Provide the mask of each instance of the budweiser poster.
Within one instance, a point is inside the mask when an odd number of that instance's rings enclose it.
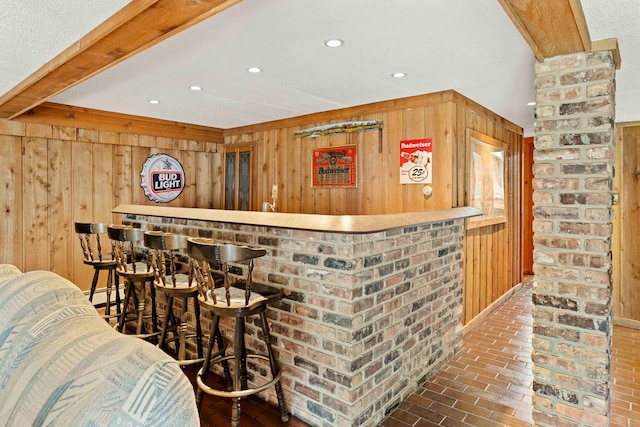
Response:
[[[432,138],[424,138],[422,139],[406,140],[400,141],[400,184],[432,184]]]

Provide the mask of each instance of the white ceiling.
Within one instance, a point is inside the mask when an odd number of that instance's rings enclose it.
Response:
[[[453,89],[523,127],[526,136],[533,135],[533,107],[525,105],[534,99],[534,55],[496,0],[245,0],[237,5],[121,63],[51,99],[59,103],[223,128],[234,127],[396,98]],[[4,93],[128,2],[124,0],[95,1],[77,0],[3,0],[0,12],[0,93]],[[617,76],[617,121],[640,121],[640,30],[640,2],[636,0],[582,0],[592,40],[618,37],[623,65]],[[345,41],[344,47],[333,49],[323,46],[323,40],[337,37]],[[395,80],[390,74],[397,71],[407,72],[407,77]],[[245,70],[252,66],[262,67],[263,73],[251,74]],[[189,85],[201,85],[200,93],[189,90]],[[159,99],[161,104],[150,105],[148,99]]]

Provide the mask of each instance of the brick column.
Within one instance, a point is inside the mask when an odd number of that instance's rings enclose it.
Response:
[[[536,66],[536,113],[534,167],[534,271],[535,275],[533,299],[533,423],[539,426],[608,426],[610,417],[611,380],[612,292],[611,269],[612,201],[614,150],[614,120],[615,66],[611,52],[583,53],[549,58]]]

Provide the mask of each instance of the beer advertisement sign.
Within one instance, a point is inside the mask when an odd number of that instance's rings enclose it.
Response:
[[[313,164],[312,187],[356,187],[356,145],[348,145],[350,146],[334,147],[313,150]]]
[[[404,140],[400,141],[400,184],[432,184],[432,138],[422,138],[424,139]]]
[[[177,198],[182,192],[185,187],[185,176],[183,168],[179,161],[172,157],[166,154],[154,154],[145,160],[141,173],[141,185],[146,196],[152,201],[159,203],[167,203]]]

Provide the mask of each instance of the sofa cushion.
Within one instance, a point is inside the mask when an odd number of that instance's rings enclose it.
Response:
[[[0,264],[0,282],[7,280],[21,274],[21,272],[16,266],[9,264]]]
[[[87,298],[74,284],[51,272],[36,271],[14,276],[7,280],[0,279],[0,426],[44,425],[149,426],[187,426],[200,425],[192,386],[175,360],[148,342],[118,333],[101,318]]]

